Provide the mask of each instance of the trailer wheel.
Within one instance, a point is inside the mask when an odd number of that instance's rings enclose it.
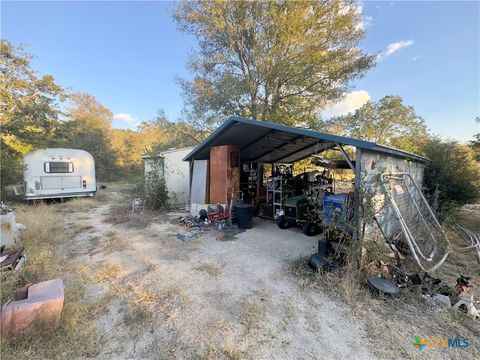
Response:
[[[307,236],[312,236],[316,234],[317,232],[317,227],[315,223],[313,223],[306,221],[303,225],[302,232]]]
[[[278,216],[276,220],[277,224],[277,226],[281,229],[286,229],[291,225],[285,220],[284,215],[280,215],[282,216]]]

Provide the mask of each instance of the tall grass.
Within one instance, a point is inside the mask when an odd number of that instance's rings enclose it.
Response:
[[[15,291],[28,283],[35,283],[56,278],[63,278],[65,287],[65,299],[59,327],[54,330],[38,328],[30,335],[11,340],[1,339],[0,358],[5,359],[15,359],[34,358],[38,359],[57,358],[68,358],[86,356],[94,356],[98,347],[94,344],[98,341],[95,332],[95,327],[89,320],[102,306],[98,303],[87,303],[83,301],[85,284],[84,280],[89,270],[85,266],[66,258],[61,249],[63,244],[67,242],[70,237],[65,230],[65,216],[57,210],[62,206],[56,205],[40,205],[35,207],[31,206],[19,206],[16,211],[17,221],[28,227],[22,231],[21,241],[28,259],[25,265],[17,272],[7,272],[2,274],[1,303],[3,304],[14,296]]]

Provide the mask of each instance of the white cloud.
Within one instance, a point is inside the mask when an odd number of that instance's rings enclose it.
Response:
[[[414,41],[410,39],[411,40],[403,40],[393,43],[389,44],[385,52],[385,57],[389,56],[403,48],[410,46],[414,44]]]
[[[130,125],[137,125],[139,122],[138,118],[134,117],[132,114],[128,113],[115,113],[113,117],[114,120],[121,122],[123,122]]]
[[[414,44],[414,40],[408,39],[410,40],[403,40],[389,44],[383,54],[382,53],[378,54],[376,60],[379,61],[383,60],[383,58],[387,57],[393,54],[403,48],[410,46]]]
[[[412,58],[412,61],[414,62],[423,57],[424,56],[420,54],[415,56]]]
[[[371,26],[373,22],[373,18],[372,16],[364,15],[363,18],[363,23],[362,21],[363,27],[364,29],[369,27]]]
[[[322,113],[323,117],[329,118],[335,116],[344,115],[352,112],[364,105],[371,98],[367,91],[363,90],[359,90],[347,94],[343,100],[326,108]]]

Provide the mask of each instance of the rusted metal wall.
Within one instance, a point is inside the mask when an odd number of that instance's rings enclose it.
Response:
[[[239,147],[235,146],[225,145],[210,148],[210,203],[229,204],[233,193],[238,192],[240,187],[240,168]]]
[[[361,179],[360,183],[364,197],[365,212],[362,216],[362,221],[360,221],[360,226],[365,229],[364,238],[375,238],[379,236],[378,226],[364,217],[369,217],[374,214],[381,224],[383,230],[388,237],[392,238],[399,230],[399,225],[392,207],[382,186],[380,174],[385,173],[392,173],[407,172],[412,176],[418,186],[422,189],[424,170],[424,164],[419,162],[396,157],[385,154],[366,150],[362,150],[361,155]],[[370,197],[371,202],[365,204],[367,197]],[[410,211],[414,211],[413,204]]]

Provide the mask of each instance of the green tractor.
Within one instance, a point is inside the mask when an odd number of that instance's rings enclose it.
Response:
[[[309,221],[309,214],[314,207],[310,200],[304,195],[289,198],[283,199],[283,209],[278,214],[276,221],[279,228],[286,229],[291,225],[302,226],[302,230],[305,235],[310,236],[317,234],[320,230],[319,224]]]

